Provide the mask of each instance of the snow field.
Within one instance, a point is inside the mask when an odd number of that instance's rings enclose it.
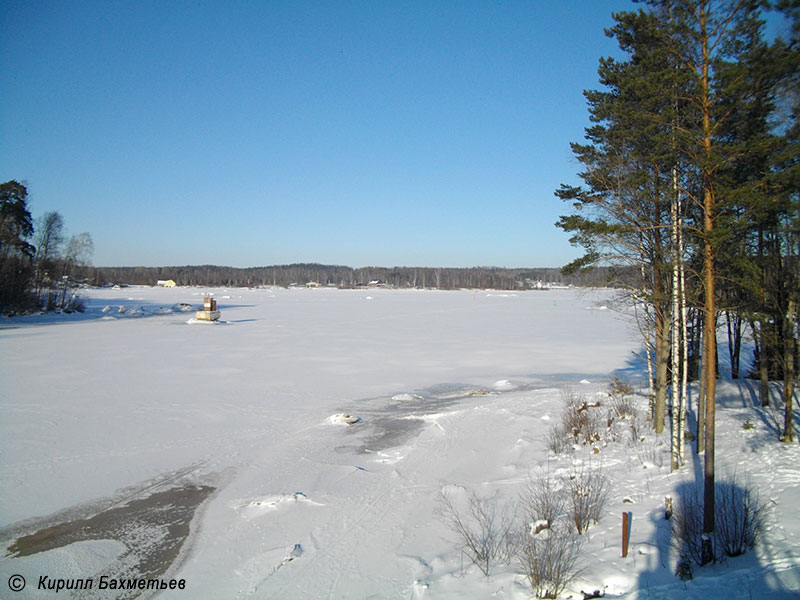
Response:
[[[599,444],[556,456],[547,450],[547,432],[560,421],[564,389],[603,404],[610,373],[642,381],[636,332],[617,311],[596,309],[612,305],[611,294],[561,290],[509,293],[378,290],[214,290],[225,324],[219,327],[188,327],[181,303],[201,304],[205,288],[87,290],[87,314],[1,321],[0,517],[9,530],[104,499],[119,500],[129,488],[167,480],[203,481],[218,488],[193,521],[190,548],[172,575],[186,579],[192,598],[529,598],[530,590],[516,567],[499,565],[488,579],[461,557],[445,524],[436,515],[436,497],[444,488],[515,502],[532,470],[545,463],[561,476],[583,463],[598,466],[613,483],[601,522],[587,531],[584,572],[567,593],[605,588],[607,595],[630,598],[780,598],[800,589],[797,506],[800,499],[798,446],[777,445],[773,410],[755,407],[746,384],[721,383],[717,427],[717,472],[745,473],[772,502],[773,510],[766,542],[757,552],[699,571],[687,585],[674,577],[674,557],[665,541],[664,498],[699,475],[695,459],[676,474],[669,474],[669,437],[647,433],[644,442]],[[61,573],[56,565],[78,564],[83,545],[0,562],[0,583],[23,569]],[[114,558],[114,541],[102,540],[86,569],[100,569]],[[621,512],[634,513],[629,557],[620,557]],[[633,398],[644,414],[646,398]],[[177,590],[158,597],[187,597]],[[741,429],[748,417],[756,428]]]

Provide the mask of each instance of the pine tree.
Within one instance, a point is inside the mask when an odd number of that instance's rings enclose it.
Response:
[[[673,187],[672,174],[678,160],[674,144],[675,124],[689,108],[676,92],[685,86],[684,75],[676,68],[667,51],[668,45],[656,16],[644,11],[614,14],[617,24],[606,33],[617,39],[621,49],[631,56],[628,60],[601,59],[598,73],[605,90],[585,92],[593,125],[585,131],[588,144],[571,144],[574,153],[585,169],[580,174],[584,187],[562,185],[555,195],[573,202],[575,213],[561,217],[556,225],[573,234],[572,243],[584,248],[585,254],[566,268],[572,270],[605,263],[637,265],[644,274],[641,289],[635,291],[637,298],[644,298],[651,308],[655,341],[655,391],[653,421],[656,432],[662,433],[664,426],[669,355],[670,299],[670,205]],[[676,90],[673,94],[664,94],[663,90]]]
[[[717,362],[716,329],[722,292],[737,324],[744,304],[743,283],[719,285],[721,281],[747,280],[746,245],[757,234],[759,253],[751,274],[762,271],[759,291],[765,304],[781,308],[763,312],[776,323],[777,335],[784,343],[783,358],[785,398],[790,391],[793,374],[797,304],[797,176],[796,118],[785,130],[783,162],[778,161],[769,117],[774,114],[773,100],[780,82],[792,71],[779,61],[778,72],[772,67],[778,46],[770,48],[763,39],[758,2],[749,0],[648,0],[650,10],[613,15],[618,24],[610,31],[630,57],[627,61],[601,60],[600,79],[607,91],[586,93],[593,126],[586,130],[587,144],[572,144],[573,151],[583,166],[584,187],[563,186],[556,195],[572,202],[577,213],[560,218],[558,226],[574,234],[571,241],[587,251],[570,269],[609,261],[639,263],[651,286],[638,294],[646,296],[655,313],[656,379],[655,428],[662,431],[667,357],[666,344],[671,327],[673,339],[673,386],[678,387],[680,345],[688,353],[688,340],[682,339],[686,283],[681,274],[683,233],[687,232],[695,272],[700,273],[698,323],[702,323],[701,397],[706,399],[698,409],[698,451],[704,451],[704,561],[713,561],[715,465],[715,425]],[[673,467],[680,465],[681,416],[673,417]],[[782,283],[762,269],[770,263],[762,257],[770,256]],[[763,219],[742,218],[755,206],[765,214]],[[673,409],[680,411],[681,394],[674,388]],[[686,223],[677,202],[686,197]],[[797,1],[786,0],[787,10],[797,12]],[[791,436],[791,419],[787,417],[785,438]],[[767,348],[762,326],[762,357]],[[734,323],[732,337],[741,326]]]
[[[35,249],[28,241],[33,233],[33,222],[27,207],[27,187],[14,180],[0,184],[0,313],[20,308],[26,308],[31,302],[29,291],[31,275],[31,262]]]

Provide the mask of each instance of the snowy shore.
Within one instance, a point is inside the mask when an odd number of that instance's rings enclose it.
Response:
[[[643,387],[647,372],[637,354],[642,343],[628,313],[613,310],[613,291],[561,290],[519,292],[399,290],[133,288],[85,290],[86,314],[0,319],[0,540],[7,547],[23,536],[186,485],[213,490],[197,507],[187,535],[159,576],[185,580],[185,588],[159,592],[163,598],[529,598],[531,590],[514,565],[500,566],[488,578],[464,560],[436,511],[441,490],[516,500],[532,469],[545,463],[561,474],[583,463],[600,467],[614,485],[599,524],[588,529],[583,553],[585,570],[566,592],[579,599],[581,590],[604,590],[608,598],[792,598],[800,592],[800,523],[795,508],[800,502],[800,454],[798,445],[778,445],[774,409],[758,408],[750,382],[720,384],[717,435],[718,469],[747,476],[771,505],[766,537],[757,551],[696,572],[691,582],[676,579],[663,501],[700,476],[698,460],[670,475],[668,436],[580,447],[558,457],[548,450],[548,431],[560,417],[566,390],[600,404],[607,401],[608,379],[614,375]],[[103,573],[136,575],[142,558],[132,546],[152,544],[113,537],[78,541],[25,556],[6,555],[0,563],[0,586],[19,573],[28,583],[14,598],[53,598],[55,592],[36,589],[39,578],[96,578]],[[222,314],[219,327],[188,324],[207,292],[213,293]],[[620,555],[620,514],[632,512],[631,550],[625,559]],[[644,413],[647,398],[636,394],[632,399]],[[142,535],[159,537],[158,528]]]

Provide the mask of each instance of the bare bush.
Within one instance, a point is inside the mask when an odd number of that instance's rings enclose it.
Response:
[[[600,407],[600,403],[589,404],[586,399],[571,390],[566,390],[562,392],[565,402],[561,418],[561,428],[566,436],[571,436],[575,443],[590,444],[601,440],[604,420],[595,409]]]
[[[725,556],[738,556],[755,547],[765,529],[768,504],[760,499],[757,489],[746,481],[740,485],[735,474],[715,483],[715,530],[712,537],[714,560],[719,561]],[[672,516],[672,544],[681,556],[690,559],[699,565],[703,564],[702,540],[703,536],[703,497],[697,485],[690,485],[682,495]]]
[[[619,435],[618,429],[609,415],[601,410],[602,406],[600,402],[590,403],[583,397],[577,394],[572,389],[564,389],[561,394],[564,401],[560,421],[548,431],[547,448],[556,454],[561,454],[567,451],[575,444],[588,445],[595,445],[599,442],[618,439]]]
[[[643,436],[642,427],[640,414],[636,406],[636,403],[633,397],[633,388],[630,384],[616,377],[609,383],[609,408],[608,412],[609,418],[609,426],[611,429],[611,423],[618,427],[619,423],[627,423],[630,433],[632,443],[640,442]],[[614,431],[619,431],[616,427]]]
[[[607,420],[598,410],[592,410],[600,407],[599,403],[594,405],[586,405],[585,413],[586,415],[585,419],[586,425],[582,433],[582,443],[586,445],[594,444],[603,440],[605,435],[608,431]]]
[[[638,418],[638,412],[634,400],[631,396],[612,396],[609,402],[611,415],[616,418],[621,419],[634,418]]]
[[[468,492],[462,502],[458,502],[446,492],[442,490],[437,499],[437,513],[440,518],[456,537],[455,542],[462,554],[478,567],[485,576],[489,576],[494,565],[498,562],[509,563],[516,552],[516,540],[514,532],[515,514],[510,504],[501,504],[497,497],[483,498],[472,492]]]
[[[616,397],[629,396],[633,394],[634,392],[633,386],[628,382],[620,379],[618,376],[614,376],[609,382],[609,394]]]
[[[570,449],[570,443],[561,425],[554,425],[548,430],[547,448],[557,455],[564,453]]]
[[[535,533],[531,532],[526,535],[520,549],[519,557],[520,565],[537,598],[557,598],[570,582],[578,576],[581,570],[580,559],[583,539],[573,531],[562,526]]]
[[[540,466],[531,473],[527,482],[523,488],[520,498],[521,510],[529,525],[537,533],[542,529],[553,527],[565,514],[564,487],[562,482],[549,468]]]
[[[585,532],[591,524],[597,524],[599,520],[610,491],[610,481],[604,471],[597,467],[588,467],[583,464],[566,479],[567,499],[567,508],[570,519],[578,534]]]
[[[644,432],[642,428],[643,424],[640,419],[638,411],[635,416],[628,419],[627,421],[629,425],[631,437],[631,443],[637,443],[642,442],[645,438]]]
[[[639,441],[643,443],[636,444],[634,448],[637,458],[642,466],[647,469],[654,467],[660,469],[664,467],[665,461],[665,457],[667,448],[662,440],[646,440],[646,438]]]
[[[680,496],[677,502],[673,504],[673,512],[671,520],[672,536],[671,540],[674,547],[683,560],[690,560],[699,565],[703,564],[702,536],[703,532],[703,500],[696,485],[690,485]]]
[[[755,547],[764,531],[767,508],[767,504],[760,499],[757,489],[746,480],[742,486],[737,483],[737,479],[734,475],[715,485],[715,538],[720,551],[727,556],[738,556]]]

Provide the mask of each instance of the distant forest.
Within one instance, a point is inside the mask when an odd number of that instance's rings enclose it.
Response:
[[[80,276],[85,283],[93,285],[125,284],[134,285],[155,285],[158,280],[174,280],[177,285],[188,286],[241,287],[304,285],[311,282],[326,286],[353,288],[376,282],[390,287],[452,289],[471,288],[502,289],[506,290],[537,287],[537,281],[544,285],[571,285],[587,287],[608,286],[619,287],[635,280],[636,274],[633,270],[624,268],[598,267],[587,272],[564,275],[559,268],[511,268],[483,267],[461,268],[371,267],[356,268],[317,264],[292,264],[287,265],[241,268],[208,265],[164,267],[84,267]]]

